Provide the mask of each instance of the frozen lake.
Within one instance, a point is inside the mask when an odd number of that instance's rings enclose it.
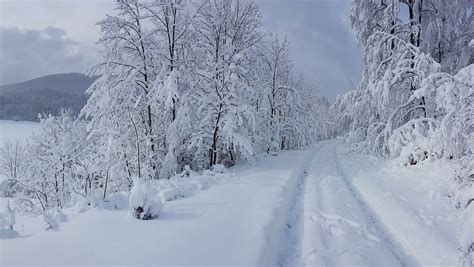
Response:
[[[33,133],[39,129],[39,123],[35,122],[24,121],[20,121],[0,120],[0,146],[6,141],[24,141],[32,137]]]

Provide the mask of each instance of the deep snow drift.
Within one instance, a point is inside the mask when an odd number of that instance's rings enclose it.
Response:
[[[71,208],[64,210],[65,215],[56,230],[46,231],[41,218],[18,214],[14,228],[20,234],[18,238],[0,240],[0,265],[166,265],[258,265],[263,266],[380,265],[456,265],[458,260],[458,216],[447,196],[444,178],[451,171],[448,165],[427,164],[413,167],[399,167],[395,163],[371,157],[351,154],[339,139],[318,143],[307,151],[282,152],[279,156],[262,157],[253,164],[240,164],[227,173],[205,179],[201,177],[199,190],[182,198],[174,199],[172,192],[164,190],[159,195],[166,201],[158,219],[146,221],[133,219],[128,213],[126,196],[115,196],[110,201],[117,204],[88,209]]]

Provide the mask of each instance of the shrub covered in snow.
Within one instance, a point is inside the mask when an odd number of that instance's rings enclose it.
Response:
[[[67,217],[59,207],[58,207],[43,211],[42,216],[43,220],[45,224],[45,229],[48,230],[56,230],[59,228],[60,224],[67,221],[68,219]]]
[[[151,219],[158,217],[161,211],[163,206],[160,198],[158,189],[149,181],[143,181],[142,179],[136,178],[130,194],[129,203],[131,209],[132,215],[138,219],[146,220]]]

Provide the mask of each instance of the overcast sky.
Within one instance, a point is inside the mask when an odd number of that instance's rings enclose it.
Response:
[[[98,29],[94,24],[113,9],[113,0],[0,0],[0,84],[14,83],[48,74],[70,72],[83,72],[97,60],[97,47],[94,42],[98,39]],[[351,0],[260,0],[263,11],[266,28],[281,35],[287,35],[291,43],[293,66],[296,72],[302,74],[317,83],[320,93],[332,100],[340,93],[347,91],[351,80],[355,83],[359,82],[362,65],[362,54],[356,43],[355,36],[349,26],[348,15]]]

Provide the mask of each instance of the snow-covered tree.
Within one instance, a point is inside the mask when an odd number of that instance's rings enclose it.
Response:
[[[340,122],[339,131],[348,133],[349,140],[359,144],[363,150],[381,155],[395,157],[403,164],[418,164],[426,160],[447,159],[458,165],[456,177],[452,177],[455,185],[456,207],[464,209],[466,214],[470,214],[474,197],[472,192],[474,175],[472,165],[473,116],[474,86],[472,77],[473,49],[469,45],[474,36],[473,28],[472,9],[469,1],[419,0],[394,0],[366,1],[354,0],[351,16],[352,25],[357,31],[359,43],[365,50],[365,66],[363,78],[357,89],[339,97],[331,109]],[[468,237],[472,231],[464,226],[462,243],[465,262],[472,261],[474,238]],[[472,216],[466,215],[465,225],[472,226]]]
[[[152,85],[157,75],[154,50],[154,44],[150,31],[145,28],[145,21],[147,17],[144,13],[143,8],[144,3],[138,0],[118,0],[115,7],[117,15],[108,17],[97,24],[101,27],[101,37],[99,42],[104,48],[102,61],[92,69],[92,74],[101,75],[87,91],[90,97],[82,112],[83,116],[92,119],[88,128],[92,131],[102,125],[120,132],[128,136],[128,140],[135,140],[127,144],[134,146],[136,161],[128,163],[135,166],[133,175],[143,178],[156,179],[158,171],[158,160],[156,130],[159,125],[155,125],[155,107],[154,98],[156,94]]]
[[[474,26],[474,22],[471,8],[472,2],[468,0],[454,0],[450,1],[444,0],[424,0],[422,10],[420,27],[422,32],[420,48],[431,55],[442,66],[442,70],[454,74],[465,66],[474,63],[474,54],[473,49],[468,46],[469,41],[474,38],[474,34],[472,30]]]
[[[287,39],[281,40],[276,36],[262,44],[261,60],[262,64],[261,77],[262,81],[258,90],[262,91],[260,102],[260,111],[265,110],[261,122],[268,124],[265,128],[267,132],[265,136],[268,142],[266,151],[275,151],[284,148],[285,138],[289,138],[284,133],[285,130],[289,130],[291,126],[288,117],[288,110],[290,103],[288,98],[296,94],[292,86],[291,73],[291,68],[289,56],[289,44]]]
[[[22,176],[22,171],[24,171],[24,166],[26,163],[26,150],[24,145],[20,144],[20,141],[14,142],[8,141],[0,146],[0,173],[4,175],[8,179],[16,179],[20,176]]]
[[[192,43],[194,39],[193,32],[193,18],[190,9],[188,1],[179,0],[175,1],[156,1],[147,6],[147,10],[150,14],[155,34],[155,43],[157,47],[158,59],[157,63],[162,67],[153,85],[156,92],[157,107],[161,114],[157,118],[161,126],[159,130],[160,140],[162,140],[164,153],[160,177],[166,178],[174,175],[180,170],[181,156],[178,152],[183,144],[182,140],[184,137],[181,130],[178,115],[183,115],[184,113],[180,111],[181,103],[187,101],[190,88],[194,82],[192,71],[195,66],[193,62],[195,54],[192,50]]]
[[[254,1],[235,1],[205,1],[199,11],[196,28],[198,39],[196,44],[199,55],[202,59],[202,63],[197,71],[200,81],[194,96],[198,107],[197,112],[201,115],[201,120],[193,137],[193,145],[201,150],[198,161],[203,161],[203,157],[207,157],[208,161],[206,165],[210,166],[225,161],[234,161],[237,153],[246,156],[254,154],[247,130],[252,120],[252,107],[244,101],[246,95],[253,90],[246,79],[248,74],[248,58],[256,44],[263,37],[260,32],[261,22],[261,12]]]
[[[129,203],[133,216],[140,219],[151,219],[159,215],[161,204],[156,185],[162,182],[153,180],[181,177],[177,173],[210,168],[217,164],[232,165],[242,159],[250,159],[256,154],[303,147],[319,139],[331,137],[334,133],[332,120],[328,115],[329,103],[318,96],[315,85],[296,75],[291,68],[289,41],[262,32],[262,14],[257,2],[244,0],[203,0],[197,1],[175,0],[116,0],[114,13],[97,23],[100,29],[101,60],[91,69],[90,74],[100,77],[86,90],[89,98],[79,117],[75,119],[65,112],[57,116],[42,116],[41,131],[25,146],[8,144],[2,148],[0,166],[8,177],[15,192],[31,206],[40,208],[48,228],[53,229],[64,216],[60,209],[79,202],[82,208],[104,205],[117,192],[130,192]]]

